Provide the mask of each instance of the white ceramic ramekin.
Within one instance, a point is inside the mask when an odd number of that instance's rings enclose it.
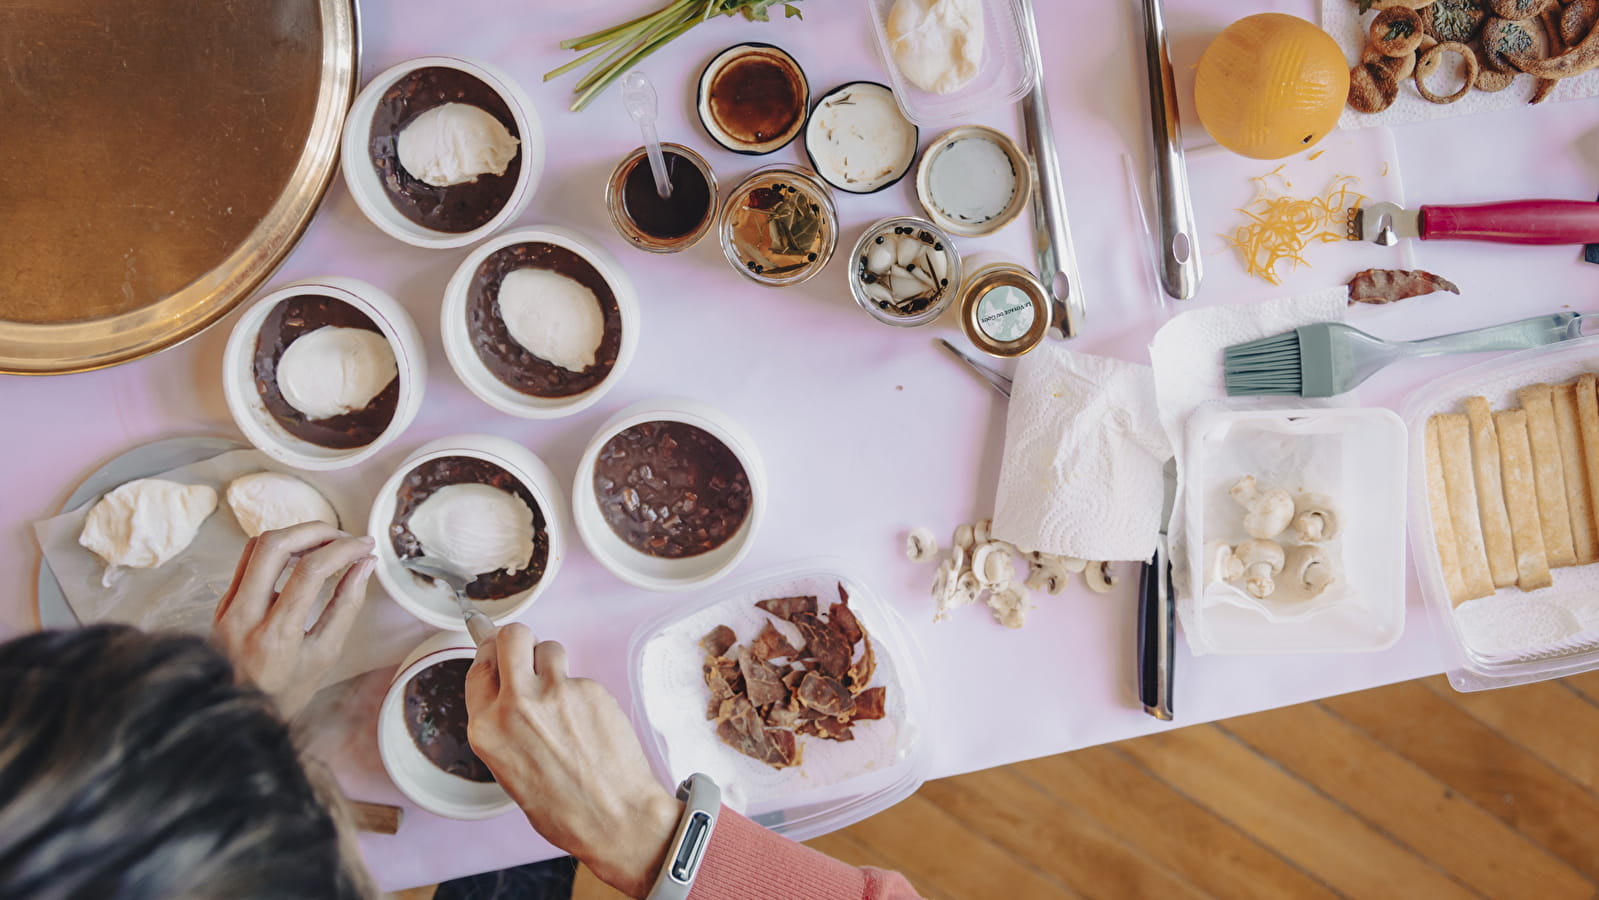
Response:
[[[412,679],[431,666],[453,659],[473,659],[476,651],[467,635],[447,632],[434,635],[420,645],[402,662],[381,704],[378,719],[378,748],[383,764],[391,779],[406,797],[428,812],[453,819],[470,820],[490,818],[514,809],[515,803],[497,782],[480,783],[445,772],[425,757],[410,734],[405,719],[405,687]]]
[[[525,210],[540,182],[545,160],[545,139],[540,118],[530,97],[509,75],[489,64],[445,56],[428,56],[401,62],[372,79],[355,98],[345,124],[341,142],[341,163],[344,179],[358,207],[375,226],[391,236],[418,247],[440,249],[463,247],[481,240],[511,222]],[[372,118],[385,91],[410,72],[431,67],[453,68],[474,76],[495,90],[508,105],[520,133],[521,168],[517,183],[505,206],[490,221],[471,231],[457,233],[434,230],[409,220],[394,207],[371,160],[370,145]]]
[[[337,276],[307,279],[286,284],[265,295],[244,312],[234,326],[224,352],[222,380],[227,403],[236,424],[254,446],[285,465],[308,470],[333,470],[360,464],[393,442],[411,424],[421,405],[428,371],[421,336],[409,315],[388,294],[367,282]],[[362,447],[339,450],[320,446],[291,435],[266,408],[255,385],[254,358],[259,330],[271,310],[282,301],[302,295],[327,296],[360,310],[377,325],[393,350],[399,378],[398,406],[387,428],[372,442]]]
[[[544,593],[557,574],[565,555],[567,504],[553,473],[537,456],[514,442],[498,436],[482,434],[467,434],[439,438],[418,448],[396,470],[375,495],[368,524],[368,533],[376,540],[377,578],[395,602],[429,626],[464,633],[465,625],[453,595],[443,584],[423,582],[401,565],[392,542],[390,530],[398,499],[398,491],[405,476],[422,463],[442,457],[461,456],[483,460],[506,470],[527,487],[542,512],[549,541],[549,552],[544,574],[536,584],[526,591],[498,600],[476,602],[478,607],[498,624],[517,618]]]
[[[447,285],[441,311],[441,334],[448,361],[460,380],[474,394],[497,410],[518,417],[534,419],[562,417],[587,409],[612,389],[624,374],[636,351],[640,318],[637,296],[632,280],[615,258],[595,240],[577,231],[557,226],[535,226],[517,229],[498,236],[475,249],[457,269]],[[481,264],[496,251],[521,243],[547,243],[570,250],[596,268],[615,294],[621,325],[621,341],[614,367],[600,383],[580,394],[567,397],[544,398],[526,394],[504,383],[487,368],[473,345],[467,319],[468,292],[472,279]]]
[[[767,487],[765,466],[752,438],[739,424],[723,413],[701,402],[682,398],[663,398],[640,402],[620,411],[604,424],[589,443],[579,463],[573,486],[573,513],[577,531],[591,554],[607,569],[626,583],[652,591],[682,591],[707,585],[730,573],[751,549],[765,510]],[[705,430],[728,447],[743,466],[751,488],[751,501],[745,521],[728,541],[705,554],[678,559],[666,559],[645,554],[620,539],[603,518],[593,483],[596,461],[600,450],[613,436],[633,426],[654,421],[682,422]]]

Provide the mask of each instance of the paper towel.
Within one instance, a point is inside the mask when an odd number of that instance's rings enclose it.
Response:
[[[1068,351],[1055,344],[1045,344],[1023,358],[1017,367],[1007,419],[1006,439],[992,528],[994,536],[1024,549],[1083,559],[1117,561],[1149,559],[1154,554],[1164,500],[1163,465],[1173,452],[1156,411],[1153,372],[1149,366]]]
[[[78,508],[35,524],[34,530],[46,560],[75,615],[83,623],[118,622],[149,629],[171,628],[201,635],[209,634],[216,603],[228,586],[247,538],[224,499],[201,527],[194,541],[183,552],[158,569],[120,569],[110,587],[102,587],[103,561],[77,542],[89,509],[98,501],[98,497]],[[277,463],[256,450],[237,450],[153,476],[186,484],[207,484],[224,496],[228,484],[238,476],[266,470],[285,473],[311,482],[333,505],[346,532],[364,533],[369,505],[364,489],[347,473],[304,473]],[[431,631],[380,592],[369,587],[370,597],[353,626],[349,642],[324,683],[329,684],[381,667],[396,664]]]
[[[900,654],[862,591],[851,590],[851,607],[874,643],[876,666],[872,686],[886,686],[886,719],[854,724],[852,741],[836,742],[802,735],[798,740],[804,749],[802,766],[778,770],[739,753],[721,741],[705,714],[710,695],[702,673],[704,654],[698,641],[719,624],[732,628],[741,644],[754,639],[766,621],[772,621],[796,646],[804,641],[796,630],[754,606],[757,601],[784,596],[816,595],[824,609],[837,597],[837,579],[818,575],[801,577],[786,582],[762,584],[758,592],[741,592],[671,623],[644,644],[639,662],[638,697],[650,725],[659,736],[670,780],[678,781],[697,771],[710,775],[722,789],[724,803],[753,816],[801,802],[825,802],[819,795],[847,791],[846,783],[870,773],[888,773],[909,758],[917,742],[918,729],[910,716],[898,667]]]
[[[1203,307],[1175,317],[1155,334],[1150,348],[1159,418],[1177,456],[1179,481],[1183,480],[1185,438],[1189,417],[1201,404],[1226,397],[1222,358],[1225,347],[1284,333],[1306,324],[1345,320],[1348,304],[1347,288],[1340,286],[1309,294],[1260,303]],[[1194,596],[1187,574],[1187,550],[1181,528],[1169,531],[1176,608],[1192,650],[1197,654],[1205,652],[1192,640]],[[1171,522],[1183,522],[1185,514],[1183,492],[1178,492]]]

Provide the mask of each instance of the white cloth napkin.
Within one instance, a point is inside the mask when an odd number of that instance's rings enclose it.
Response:
[[[1163,464],[1173,453],[1156,410],[1153,372],[1149,366],[1068,351],[1055,344],[1045,344],[1023,358],[1017,368],[1008,413],[1005,446],[992,529],[994,536],[1024,549],[1091,560],[1144,560],[1153,557],[1164,498]]]
[[[1185,436],[1190,415],[1203,404],[1226,397],[1221,351],[1232,345],[1288,332],[1304,324],[1345,320],[1348,304],[1347,287],[1339,286],[1308,294],[1259,303],[1199,308],[1175,317],[1155,334],[1150,350],[1160,420],[1176,453],[1180,485],[1184,474]],[[1188,581],[1186,547],[1180,527],[1169,532],[1177,611],[1194,654],[1207,652],[1195,643],[1192,619],[1194,596]],[[1170,522],[1184,522],[1184,496],[1180,488]]]

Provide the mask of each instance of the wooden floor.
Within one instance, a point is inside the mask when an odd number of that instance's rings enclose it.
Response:
[[[1439,677],[932,782],[896,808],[810,844],[849,863],[900,870],[928,900],[984,898],[1408,898],[1599,898],[1599,676],[1598,672],[1561,681],[1479,694],[1457,694]],[[620,897],[580,869],[576,900]]]

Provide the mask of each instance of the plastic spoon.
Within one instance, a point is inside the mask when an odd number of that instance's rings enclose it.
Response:
[[[642,71],[634,70],[625,75],[623,86],[623,101],[629,115],[641,130],[651,169],[654,175],[659,196],[664,199],[671,196],[672,188],[655,125],[657,113],[657,95],[652,84]]]

